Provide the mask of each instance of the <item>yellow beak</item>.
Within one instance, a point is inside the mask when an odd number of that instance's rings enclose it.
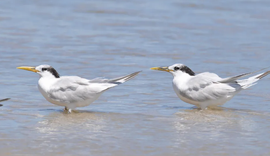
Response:
[[[17,69],[20,69],[34,72],[40,72],[34,68],[36,67],[31,67],[23,66],[21,67],[17,67]]]
[[[149,69],[153,70],[166,71],[167,72],[174,71],[167,68],[169,67],[154,67]]]

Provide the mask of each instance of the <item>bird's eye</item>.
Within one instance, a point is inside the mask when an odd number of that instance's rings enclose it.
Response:
[[[180,69],[180,68],[176,66],[175,68],[174,66],[174,69],[175,71]]]
[[[46,68],[42,68],[42,71],[46,71],[48,69]]]

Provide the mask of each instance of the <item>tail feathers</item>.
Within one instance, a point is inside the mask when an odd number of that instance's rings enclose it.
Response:
[[[246,89],[256,84],[256,82],[269,74],[270,74],[270,71],[269,71],[262,73],[251,77],[247,79],[241,80],[237,80],[236,82],[241,85],[242,88],[245,89]]]
[[[108,82],[108,83],[121,84],[133,78],[138,75],[141,71],[136,72],[132,73],[132,74],[117,78],[113,79],[110,79]]]
[[[7,98],[5,99],[1,99],[0,102],[6,101],[10,99],[11,98]]]
[[[257,78],[258,79],[260,79],[268,75],[269,73],[270,75],[270,71],[268,71],[262,74],[259,74]]]
[[[227,83],[234,82],[239,79],[246,76],[253,74],[266,69],[270,67],[267,67],[253,72],[246,73],[232,77],[225,78],[220,81],[217,82],[223,83]]]
[[[138,75],[141,71],[137,71],[139,72],[132,73],[132,74],[117,78],[113,79],[107,79],[97,78],[93,80],[90,80],[89,83],[91,83],[92,86],[99,90],[99,92],[101,92],[105,91],[109,89],[125,82],[133,78]]]

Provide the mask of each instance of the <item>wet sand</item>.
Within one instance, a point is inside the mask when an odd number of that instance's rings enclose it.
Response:
[[[201,111],[181,101],[174,92],[171,84],[172,78],[170,74],[148,70],[150,67],[171,65],[175,63],[184,63],[197,73],[206,71],[218,73],[221,77],[226,77],[257,70],[269,66],[270,35],[270,13],[268,1],[238,1],[230,0],[225,2],[201,1],[197,0],[186,2],[180,2],[176,0],[135,1],[105,1],[68,0],[64,1],[5,0],[0,2],[0,48],[1,52],[0,63],[0,99],[8,97],[12,100],[3,102],[4,106],[0,108],[0,155],[115,155],[119,156],[130,155],[173,155],[251,155],[270,155],[270,101],[270,78],[266,77],[255,86],[242,92],[220,108]],[[112,78],[128,74],[137,71],[143,71],[138,77],[117,87],[110,89],[91,105],[87,107],[79,108],[73,114],[65,114],[62,107],[56,106],[46,101],[39,92],[37,88],[38,74],[17,70],[16,67],[25,65],[36,66],[41,64],[50,64],[62,75],[76,75],[90,79],[98,77]]]

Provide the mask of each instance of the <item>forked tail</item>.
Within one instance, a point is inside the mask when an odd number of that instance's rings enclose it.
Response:
[[[256,82],[269,74],[270,74],[270,71],[269,71],[262,73],[251,77],[247,79],[241,80],[237,80],[236,82],[241,85],[242,88],[245,89],[246,89],[256,84]]]

